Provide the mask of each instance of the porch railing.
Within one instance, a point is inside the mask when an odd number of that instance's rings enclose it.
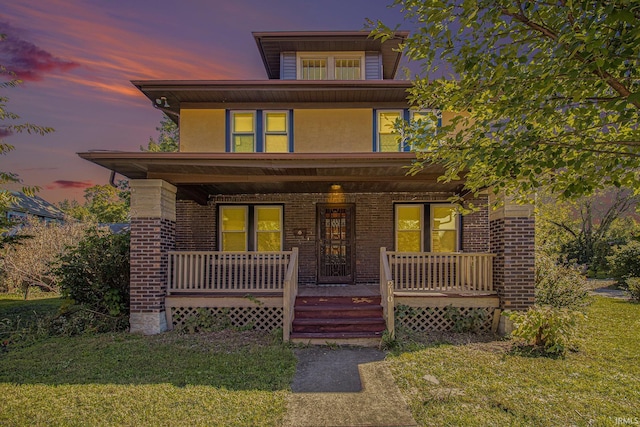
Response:
[[[380,248],[380,284],[381,302],[383,309],[383,315],[388,331],[393,339],[395,335],[395,320],[394,283],[388,258],[385,247]]]
[[[424,253],[390,252],[385,251],[388,258],[391,274],[395,287],[395,291],[420,291],[449,293],[464,292],[493,292],[493,271],[492,267],[494,254],[484,253]]]
[[[277,252],[217,252],[199,251],[179,252],[169,252],[168,279],[168,294],[191,293],[226,293],[243,292],[258,293],[283,292],[285,279],[293,251]]]
[[[291,332],[293,319],[295,302],[298,292],[298,248],[293,248],[291,253],[288,267],[285,276],[283,284],[284,288],[283,297],[283,341],[289,341]]]

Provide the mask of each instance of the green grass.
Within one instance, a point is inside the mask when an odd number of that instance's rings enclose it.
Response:
[[[285,413],[285,398],[290,391],[289,385],[295,369],[295,358],[290,348],[276,342],[271,335],[248,331],[223,331],[218,333],[187,335],[170,333],[147,337],[125,333],[99,334],[84,336],[51,338],[20,346],[9,346],[9,351],[0,355],[0,426],[48,425],[105,425],[224,425],[237,426],[278,424]],[[25,304],[19,301],[0,300],[0,318],[33,312],[35,307],[38,314],[55,313],[53,302]]]
[[[62,303],[62,299],[57,294],[45,293],[41,293],[30,292],[29,299],[25,300],[22,295],[14,294],[0,293],[0,319],[5,318],[19,318],[24,321],[31,321],[37,316],[44,316],[56,314]]]
[[[513,351],[510,342],[473,343],[465,345],[440,344],[412,351],[400,352],[388,358],[393,373],[419,425],[457,426],[561,426],[620,425],[620,417],[640,424],[640,305],[625,301],[596,297],[588,312],[588,319],[581,329],[576,352],[569,352],[565,358],[528,357]],[[438,385],[428,376],[438,379]]]

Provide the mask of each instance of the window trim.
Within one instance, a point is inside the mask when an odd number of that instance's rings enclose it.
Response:
[[[257,152],[258,144],[257,138],[259,125],[258,122],[258,115],[256,110],[229,110],[229,144],[230,152],[237,152],[235,143],[234,136],[239,135],[253,135],[253,152]],[[248,114],[248,113],[252,114],[253,118],[253,132],[235,132],[234,125],[234,118],[236,114]]]
[[[318,79],[322,81],[336,80],[335,75],[335,59],[358,59],[360,63],[360,79],[346,80],[347,81],[357,81],[366,79],[365,55],[365,51],[351,51],[347,52],[325,51],[320,51],[316,52],[296,52],[296,80],[303,80],[303,72],[302,61],[312,59],[325,59],[327,68],[325,73],[326,79]]]
[[[262,112],[262,117],[263,128],[262,137],[261,152],[270,152],[266,150],[267,146],[266,141],[268,135],[283,135],[287,137],[287,151],[283,152],[292,152],[291,133],[292,127],[291,120],[291,114],[290,110],[257,110]],[[285,129],[284,133],[280,132],[269,132],[267,128],[267,115],[270,113],[285,113]]]
[[[256,208],[265,207],[274,208],[278,208],[280,212],[280,248],[279,252],[283,251],[285,234],[284,211],[284,204],[264,203],[226,203],[222,204],[218,204],[216,209],[217,223],[216,237],[218,250],[224,252],[223,245],[222,212],[224,208],[245,208],[245,229],[246,237],[245,244],[246,250],[243,252],[257,252],[257,219]]]

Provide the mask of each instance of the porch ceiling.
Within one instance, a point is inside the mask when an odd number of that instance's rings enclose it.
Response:
[[[408,192],[423,191],[458,192],[462,186],[462,181],[443,183],[436,182],[443,170],[440,166],[432,165],[415,175],[407,175],[408,167],[416,156],[412,153],[286,153],[282,154],[260,153],[166,153],[112,152],[101,151],[77,153],[83,158],[120,174],[130,179],[162,179],[179,187],[179,198],[205,201],[207,195],[289,193],[328,193],[332,184],[339,184],[341,192]]]

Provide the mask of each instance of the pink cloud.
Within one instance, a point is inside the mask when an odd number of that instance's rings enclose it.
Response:
[[[54,56],[50,53],[40,48],[31,42],[24,39],[19,35],[19,31],[6,22],[0,22],[0,25],[6,35],[5,39],[0,39],[0,57],[5,68],[9,71],[15,74],[17,78],[27,81],[39,81],[43,80],[46,74],[59,71],[64,73],[79,66],[76,62],[65,60]]]
[[[76,188],[81,189],[91,187],[95,184],[91,181],[83,181],[61,180],[57,180],[50,184],[45,187],[48,190],[52,190],[61,188],[64,189],[72,189]]]

